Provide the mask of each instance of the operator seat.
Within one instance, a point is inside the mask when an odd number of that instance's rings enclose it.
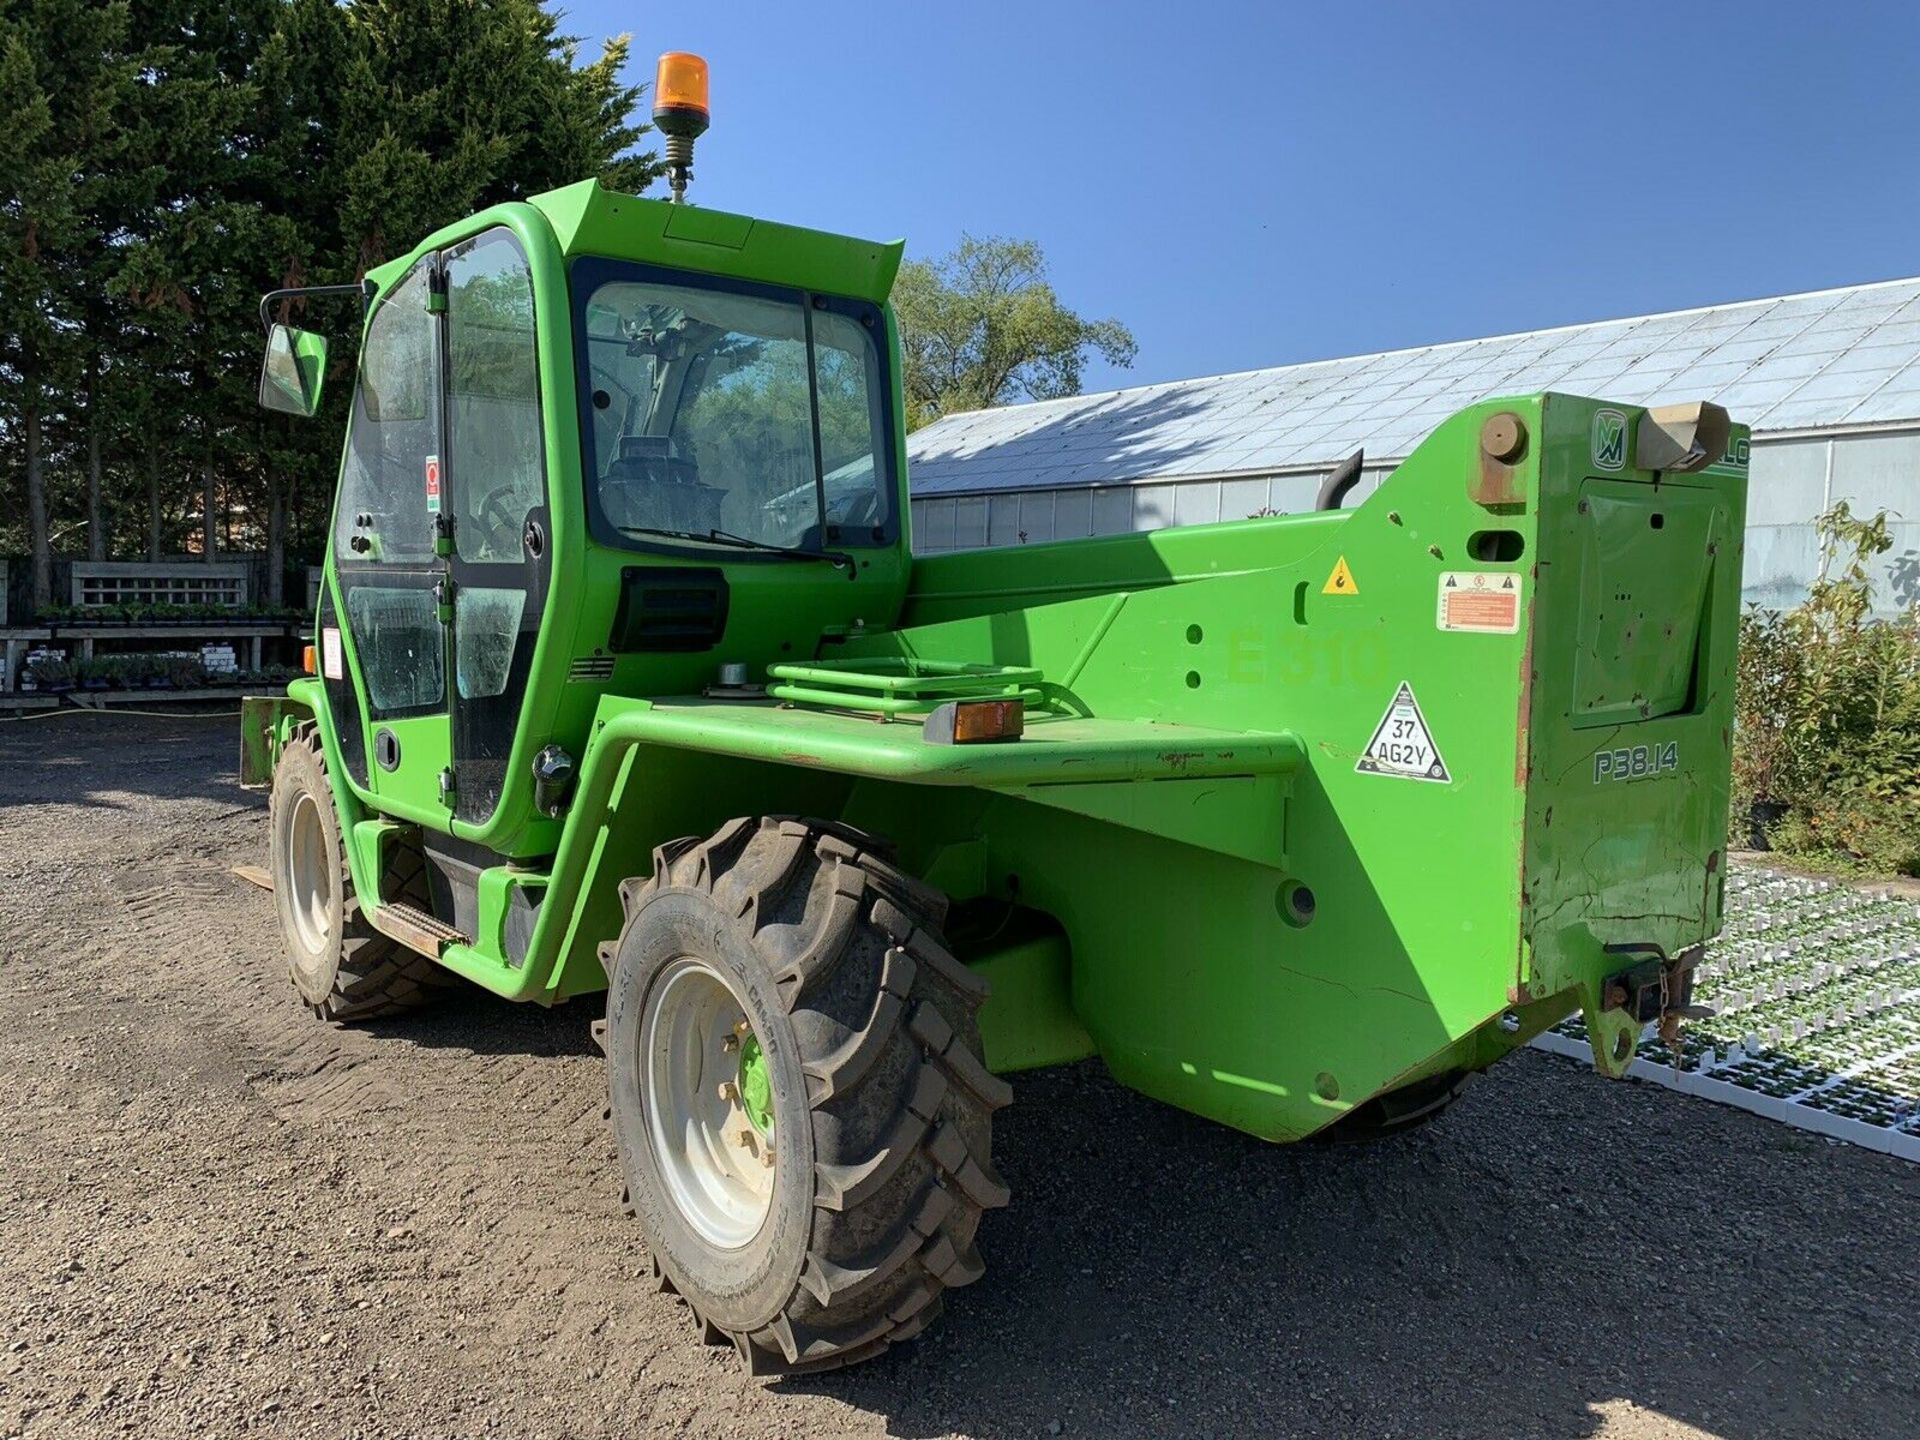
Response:
[[[722,506],[726,492],[699,483],[696,463],[680,454],[670,436],[621,436],[618,452],[601,483],[602,502],[607,515],[616,525],[684,531],[700,535],[722,527]]]

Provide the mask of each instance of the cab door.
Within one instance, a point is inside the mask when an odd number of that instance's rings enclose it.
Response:
[[[446,476],[451,517],[451,803],[456,833],[471,835],[492,818],[502,797],[546,595],[551,556],[532,280],[527,258],[510,230],[495,227],[444,251],[446,306]]]
[[[333,548],[338,589],[321,616],[323,671],[353,779],[403,815],[444,825],[443,777],[449,766],[447,699],[448,635],[442,619],[447,567],[436,546],[443,499],[443,353],[438,256],[425,257],[379,299],[366,333],[334,520]],[[339,629],[350,642],[341,654]]]

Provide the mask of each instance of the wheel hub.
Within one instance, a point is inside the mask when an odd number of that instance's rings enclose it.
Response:
[[[771,1137],[773,1126],[771,1080],[764,1053],[757,1038],[749,1029],[739,1043],[740,1055],[738,1089],[741,1106],[748,1120],[762,1137]]]
[[[301,944],[309,954],[319,954],[328,947],[330,913],[335,877],[318,802],[311,793],[301,793],[295,802],[286,837],[288,912]]]
[[[686,955],[668,963],[651,988],[641,1026],[642,1074],[648,1136],[668,1198],[694,1231],[719,1249],[738,1249],[753,1241],[770,1212],[775,1181],[771,1077],[766,1057],[729,982],[707,962]]]

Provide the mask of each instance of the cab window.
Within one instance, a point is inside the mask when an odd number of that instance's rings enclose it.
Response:
[[[335,517],[335,552],[345,560],[377,564],[431,564],[438,483],[438,336],[436,320],[428,308],[431,260],[422,260],[380,301],[366,333]]]

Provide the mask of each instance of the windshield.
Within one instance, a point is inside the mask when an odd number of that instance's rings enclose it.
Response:
[[[878,306],[757,286],[721,288],[678,283],[642,266],[583,260],[574,272],[581,305],[586,466],[595,533],[611,543],[646,532],[727,536],[782,548],[887,543],[892,516],[892,469],[885,440],[887,392],[876,335],[884,333]]]

